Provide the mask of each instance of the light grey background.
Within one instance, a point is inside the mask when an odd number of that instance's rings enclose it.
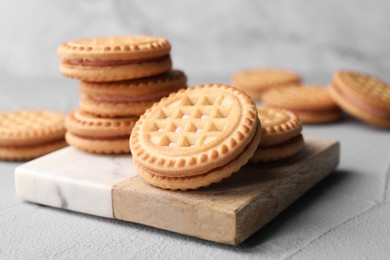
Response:
[[[186,71],[189,76],[210,75],[212,80],[215,75],[223,76],[228,81],[232,72],[249,67],[275,66],[291,68],[300,72],[310,81],[316,81],[320,76],[323,84],[327,83],[333,72],[341,68],[357,69],[390,80],[390,14],[390,2],[386,0],[328,0],[324,1],[288,0],[268,0],[264,1],[248,0],[195,1],[165,0],[156,1],[146,0],[125,1],[93,0],[71,1],[49,0],[15,0],[1,1],[0,16],[0,75],[6,76],[39,77],[59,77],[56,49],[61,42],[79,38],[112,35],[147,34],[167,37],[173,45],[173,58],[175,66]]]
[[[185,70],[192,84],[215,82],[228,82],[233,71],[248,67],[288,67],[302,73],[308,82],[327,84],[333,72],[341,68],[355,69],[377,75],[390,82],[390,14],[390,1],[338,0],[316,1],[292,0],[246,1],[242,0],[210,1],[152,1],[148,0],[126,1],[88,0],[80,1],[38,0],[1,1],[0,16],[0,111],[24,108],[45,108],[68,111],[78,107],[77,81],[64,78],[58,71],[57,47],[61,42],[78,38],[107,35],[146,34],[160,35],[169,38],[173,46],[173,59],[176,67]],[[304,134],[337,139],[341,144],[341,160],[338,170],[251,238],[238,247],[224,246],[138,225],[79,214],[22,202],[15,194],[13,175],[14,168],[21,163],[0,162],[0,259],[221,259],[386,259],[390,254],[390,190],[390,131],[379,130],[347,117],[343,122],[322,126],[304,126]]]

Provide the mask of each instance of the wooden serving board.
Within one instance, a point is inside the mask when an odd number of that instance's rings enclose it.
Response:
[[[220,243],[236,245],[242,242],[262,227],[335,169],[339,161],[339,145],[337,141],[306,137],[304,149],[296,156],[278,163],[258,164],[248,164],[230,178],[212,186],[193,191],[168,191],[150,186],[137,176],[132,164],[131,155],[107,156],[90,154],[68,147],[19,166],[15,171],[15,181],[17,194],[27,201],[84,213],[138,223]]]

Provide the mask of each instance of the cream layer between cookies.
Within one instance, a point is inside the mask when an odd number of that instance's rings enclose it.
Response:
[[[17,143],[10,145],[5,145],[1,144],[0,147],[7,148],[15,149],[18,148],[26,148],[35,147],[39,147],[43,145],[47,145],[56,143],[62,141],[66,140],[62,137],[63,138],[51,139],[45,141],[29,144],[15,144]]]
[[[114,66],[126,65],[139,63],[152,62],[157,62],[164,59],[169,58],[169,55],[168,55],[160,57],[154,58],[137,59],[133,60],[110,60],[106,61],[96,60],[83,60],[69,59],[65,59],[64,62],[73,65],[89,66],[93,67]]]
[[[302,138],[302,134],[300,134],[298,135],[293,137],[285,141],[269,145],[265,145],[261,143],[261,140],[259,145],[258,148],[265,148],[276,147],[286,145],[293,143],[299,139]]]
[[[86,135],[78,134],[71,132],[71,134],[78,137],[83,139],[96,140],[105,140],[109,141],[125,139],[129,139],[130,135],[126,135],[110,136],[102,136]]]
[[[94,100],[98,102],[121,103],[134,102],[142,102],[155,101],[160,99],[165,96],[169,95],[173,91],[166,91],[158,93],[141,96],[135,97],[113,96],[106,96],[90,95],[90,97]]]
[[[336,85],[338,84],[333,84],[333,88],[339,95],[345,99],[350,103],[356,107],[360,109],[364,110],[372,114],[377,117],[382,118],[386,120],[390,120],[390,112],[377,108],[366,103],[357,98],[346,91],[342,90],[343,89]]]

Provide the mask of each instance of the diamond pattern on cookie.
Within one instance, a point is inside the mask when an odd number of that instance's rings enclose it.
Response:
[[[222,102],[225,98],[221,95],[211,97],[197,96],[189,98],[184,97],[164,108],[160,113],[156,113],[152,118],[153,123],[151,123],[148,133],[154,136],[152,142],[157,145],[162,146],[189,147],[200,146],[213,141],[216,137],[222,133],[227,125],[231,110],[232,101],[226,100],[222,106]],[[186,133],[188,137],[181,137],[182,133]]]

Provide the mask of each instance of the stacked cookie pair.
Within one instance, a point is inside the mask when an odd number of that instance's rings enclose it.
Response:
[[[390,129],[390,85],[379,79],[378,78],[361,73],[349,71],[340,71],[335,74],[329,88],[331,96],[344,111],[354,117],[373,126]]]
[[[186,77],[184,73],[178,70],[172,70],[172,64],[170,56],[171,44],[163,38],[144,36],[134,36],[132,37],[113,37],[70,41],[61,45],[58,49],[58,54],[62,59],[60,70],[65,76],[80,80],[79,89],[81,93],[80,108],[69,115],[66,120],[66,139],[69,144],[83,150],[96,153],[129,153],[128,141],[133,127],[141,114],[155,102],[159,101],[163,97],[186,86]]]

